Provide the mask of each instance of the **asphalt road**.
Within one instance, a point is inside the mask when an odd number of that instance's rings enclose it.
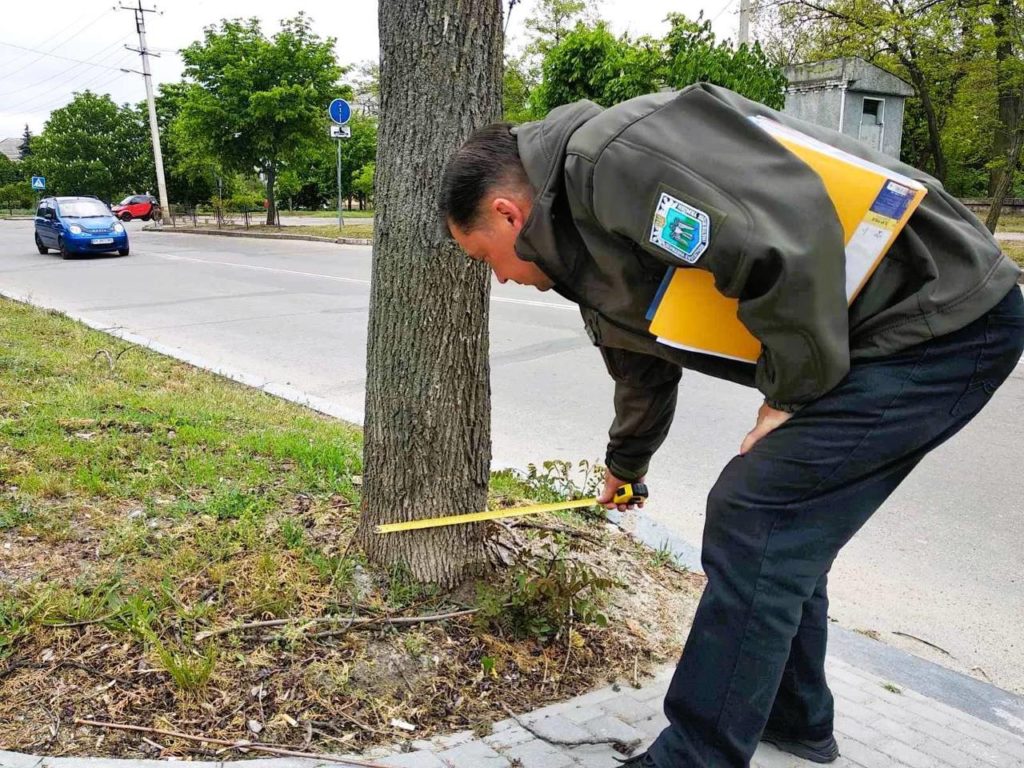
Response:
[[[286,384],[339,405],[341,412],[361,414],[371,251],[363,247],[141,232],[137,223],[130,224],[133,252],[129,258],[95,258],[65,262],[55,255],[40,256],[32,246],[31,221],[0,222],[0,290],[132,332],[266,382]],[[1024,550],[1024,364],[980,417],[954,440],[930,456],[839,557],[830,580],[833,618],[848,628],[878,632],[885,641],[1024,694],[1024,580],[1021,555]],[[611,417],[611,385],[597,351],[590,346],[575,308],[553,295],[495,283],[492,298],[493,433],[495,462],[517,466],[550,458],[600,458]],[[705,494],[753,422],[760,397],[753,391],[694,374],[685,374],[673,433],[655,460],[649,478],[655,500],[644,513],[692,543],[700,542]]]

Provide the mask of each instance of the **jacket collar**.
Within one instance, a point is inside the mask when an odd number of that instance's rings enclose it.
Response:
[[[566,198],[563,172],[567,146],[572,135],[580,126],[604,110],[592,101],[584,100],[555,108],[543,120],[524,124],[512,129],[517,138],[520,157],[531,185],[537,191],[532,203],[531,213],[519,235],[515,245],[517,254],[525,260],[536,263],[558,286],[567,287],[572,285],[572,278],[584,248],[582,240],[572,224],[571,212]]]

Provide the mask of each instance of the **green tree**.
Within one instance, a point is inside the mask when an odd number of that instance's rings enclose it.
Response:
[[[312,31],[311,21],[302,14],[281,23],[281,30],[270,39],[265,38],[258,20],[223,20],[219,26],[206,27],[203,41],[197,41],[182,51],[186,77],[199,87],[189,89],[179,120],[192,143],[220,161],[225,168],[244,172],[257,169],[266,181],[267,223],[274,223],[276,212],[275,182],[279,173],[300,158],[305,150],[326,132],[325,108],[333,97],[343,95],[337,81],[343,71],[335,61],[333,38],[322,39]]]
[[[208,200],[216,193],[217,179],[223,176],[221,164],[206,149],[205,145],[194,143],[179,119],[185,104],[189,98],[189,90],[198,86],[184,82],[160,84],[155,102],[160,133],[168,194],[170,201],[191,205]]]
[[[504,65],[503,82],[503,110],[504,120],[515,123],[520,123],[530,120],[532,115],[530,100],[531,91],[536,83],[529,69],[526,56],[515,57],[506,56]]]
[[[20,162],[10,160],[6,155],[0,153],[0,186],[25,179],[24,178],[24,171]]]
[[[360,201],[372,201],[374,193],[374,188],[376,164],[372,162],[363,166],[354,177],[353,184],[353,188],[356,194],[360,197]]]
[[[303,186],[296,197],[299,204],[311,207],[319,207],[329,201],[337,201],[337,147],[336,142],[340,141],[342,157],[342,180],[341,195],[344,200],[353,194],[353,178],[360,168],[375,159],[377,151],[377,119],[354,111],[349,123],[352,135],[349,139],[336,140],[329,137],[326,128],[296,162],[295,167]]]
[[[1005,198],[1009,195],[1024,147],[1024,10],[1014,0],[992,0],[987,10],[992,25],[998,121],[993,134],[988,191],[992,199],[986,224],[993,233],[998,223]]]
[[[646,37],[633,41],[626,35],[615,37],[603,21],[589,27],[580,23],[545,54],[542,67],[542,82],[531,94],[533,113],[539,117],[559,105],[586,98],[606,106],[665,88],[681,88],[697,82],[708,82],[728,87],[750,98],[776,108],[783,106],[786,81],[780,69],[772,63],[758,45],[733,48],[726,42],[717,42],[708,20],[691,21],[679,13],[668,16],[672,28],[663,40]]]
[[[24,160],[32,154],[32,142],[33,136],[27,124],[26,123],[23,134],[22,139],[19,145],[19,159]]]
[[[789,50],[789,54],[803,60],[810,60],[848,56],[860,56],[904,78],[914,86],[918,96],[907,105],[907,121],[911,136],[921,135],[925,141],[908,147],[907,161],[932,172],[940,180],[947,180],[948,168],[943,132],[950,108],[979,50],[979,0],[787,0],[776,23],[781,29],[774,36],[799,41],[799,48]]]
[[[294,196],[301,190],[303,185],[298,173],[295,169],[289,168],[280,172],[277,181],[277,194],[280,201],[286,202],[289,210],[294,210]]]
[[[526,19],[525,26],[530,33],[531,40],[527,48],[528,53],[544,56],[552,48],[558,45],[578,24],[593,25],[598,22],[594,3],[589,3],[584,0],[538,0],[534,7],[534,14]]]
[[[735,49],[726,41],[717,41],[709,20],[699,17],[695,22],[680,14],[670,14],[668,18],[672,27],[664,40],[668,62],[665,80],[670,87],[679,88],[698,82],[707,82],[726,87],[775,109],[782,109],[785,100],[784,93],[787,82],[780,68],[772,63],[759,44],[755,42],[752,46],[744,44]]]
[[[35,205],[36,199],[35,193],[32,191],[28,182],[24,180],[20,180],[4,184],[0,184],[0,206],[9,210],[18,209],[26,209],[31,208]]]
[[[86,92],[76,94],[69,104],[52,112],[41,133],[32,139],[32,155],[24,163],[33,174],[47,176],[48,192],[65,195],[90,194],[110,201],[126,193],[141,192],[153,188],[155,183],[146,114],[131,105],[117,106],[109,96]]]

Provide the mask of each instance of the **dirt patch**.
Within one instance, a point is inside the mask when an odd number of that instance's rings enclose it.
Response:
[[[199,578],[183,578],[173,588],[178,625],[147,638],[124,612],[94,616],[109,605],[80,589],[77,600],[54,609],[17,640],[12,654],[0,664],[0,746],[38,754],[123,757],[212,756],[202,745],[73,725],[76,718],[131,724],[233,740],[248,739],[291,749],[318,751],[358,751],[455,730],[487,730],[488,724],[506,717],[506,707],[525,712],[615,680],[637,685],[653,668],[677,656],[703,586],[703,578],[665,564],[625,534],[606,525],[591,543],[563,533],[553,534],[564,542],[571,537],[573,558],[618,581],[602,604],[607,626],[579,625],[542,639],[517,636],[471,615],[410,626],[389,624],[391,618],[465,610],[465,599],[478,585],[447,595],[417,596],[400,609],[388,605],[395,578],[359,563],[362,599],[340,611],[321,582],[302,576],[303,557],[287,549],[269,563],[241,550]],[[56,542],[7,530],[2,537],[7,556],[0,570],[8,591],[30,590],[45,600],[47,584],[70,589],[88,579],[101,585],[116,577],[122,600],[131,600],[133,586],[145,581],[122,562],[114,570],[95,555],[117,524],[136,524],[129,510],[122,520],[76,521],[73,535]],[[300,496],[265,528],[266,533],[297,524],[317,546],[336,537],[348,504],[336,498],[322,503]],[[300,619],[293,622],[224,634],[196,643],[198,633],[231,625],[229,604],[240,619]],[[182,540],[181,522],[155,517],[136,522],[150,535]],[[550,531],[518,530],[519,544],[538,547],[552,543]],[[570,525],[561,517],[550,525],[595,537],[593,522]],[[345,630],[346,616],[379,619],[379,624]],[[312,625],[301,620],[335,615],[339,622]],[[204,612],[204,598],[218,613]],[[495,536],[508,536],[507,530],[495,527]]]

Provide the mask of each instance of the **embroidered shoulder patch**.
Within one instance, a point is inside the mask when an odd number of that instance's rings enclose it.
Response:
[[[710,241],[711,233],[711,222],[707,213],[691,206],[666,193],[662,193],[656,208],[650,234],[650,242],[685,263],[692,264],[696,263],[706,250]]]

